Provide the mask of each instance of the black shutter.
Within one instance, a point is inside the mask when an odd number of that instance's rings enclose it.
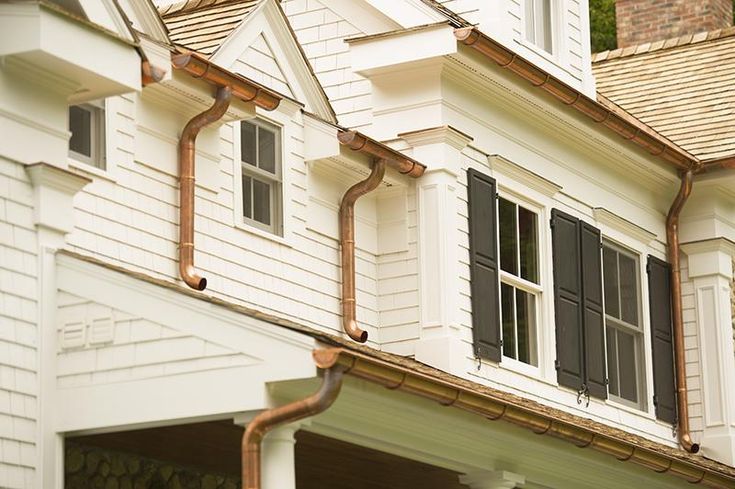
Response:
[[[670,286],[670,267],[668,263],[649,255],[647,265],[650,306],[650,312],[652,347],[654,382],[654,402],[657,419],[671,423],[676,422],[676,407],[672,329],[672,320]]]
[[[601,247],[601,235],[600,230],[582,221],[580,231],[581,255],[584,314],[583,312],[584,339],[585,383],[591,396],[606,399],[607,395],[606,354],[605,345],[605,330],[603,313]]]
[[[473,169],[469,169],[467,173],[468,204],[469,208],[470,258],[474,349],[477,356],[494,361],[501,361],[501,352],[499,292],[499,280],[497,250],[496,189],[495,179]]]
[[[556,338],[557,358],[556,362],[558,384],[578,390],[584,381],[582,314],[582,289],[580,265],[581,255],[579,235],[580,221],[575,218],[556,209],[552,209],[552,235],[554,282]]]

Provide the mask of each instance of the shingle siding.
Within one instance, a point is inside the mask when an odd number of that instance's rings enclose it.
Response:
[[[37,347],[38,342],[37,271],[37,244],[35,227],[33,221],[33,189],[26,176],[23,165],[0,158],[0,487],[16,489],[31,487],[34,478],[36,459],[35,435],[37,415]]]

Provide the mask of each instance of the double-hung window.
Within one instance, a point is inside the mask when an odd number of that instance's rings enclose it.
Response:
[[[552,29],[553,21],[552,14],[553,3],[559,0],[525,0],[525,36],[528,41],[549,53],[553,53],[553,34]]]
[[[538,230],[539,220],[537,214],[521,204],[497,195],[495,180],[482,172],[470,168],[467,173],[468,181],[468,198],[473,337],[475,354],[481,358],[498,362],[505,358],[532,365],[538,366],[537,319],[541,290],[540,283]]]
[[[639,266],[638,256],[608,242],[603,242],[603,270],[608,381],[608,390],[611,397],[619,401],[638,407],[642,407],[643,369],[641,355],[643,340],[640,309]]]
[[[539,292],[538,249],[537,215],[524,207],[499,196],[498,201],[501,296],[502,348],[503,356],[528,364],[537,365],[536,324],[536,313]]]
[[[87,103],[79,105],[70,106],[68,112],[68,125],[71,136],[69,142],[69,156],[73,159],[103,170],[106,168],[105,153],[105,115],[103,103]]]
[[[241,157],[242,214],[244,222],[274,234],[281,234],[281,194],[282,190],[281,133],[280,129],[273,125],[258,120],[256,121],[242,121],[240,125]]]

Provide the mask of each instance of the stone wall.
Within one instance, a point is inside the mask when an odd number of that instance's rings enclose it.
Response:
[[[237,489],[241,486],[239,480],[225,475],[206,473],[197,470],[131,454],[113,451],[66,442],[65,455],[65,489]]]

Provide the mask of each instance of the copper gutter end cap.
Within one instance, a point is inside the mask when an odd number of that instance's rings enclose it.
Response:
[[[312,356],[317,367],[321,369],[327,369],[333,367],[338,362],[340,354],[343,352],[343,349],[338,347],[331,348],[322,348],[316,349],[312,352]]]
[[[458,28],[454,30],[454,34],[456,38],[460,41],[465,41],[472,35],[475,30],[474,27],[461,27],[463,28]]]

